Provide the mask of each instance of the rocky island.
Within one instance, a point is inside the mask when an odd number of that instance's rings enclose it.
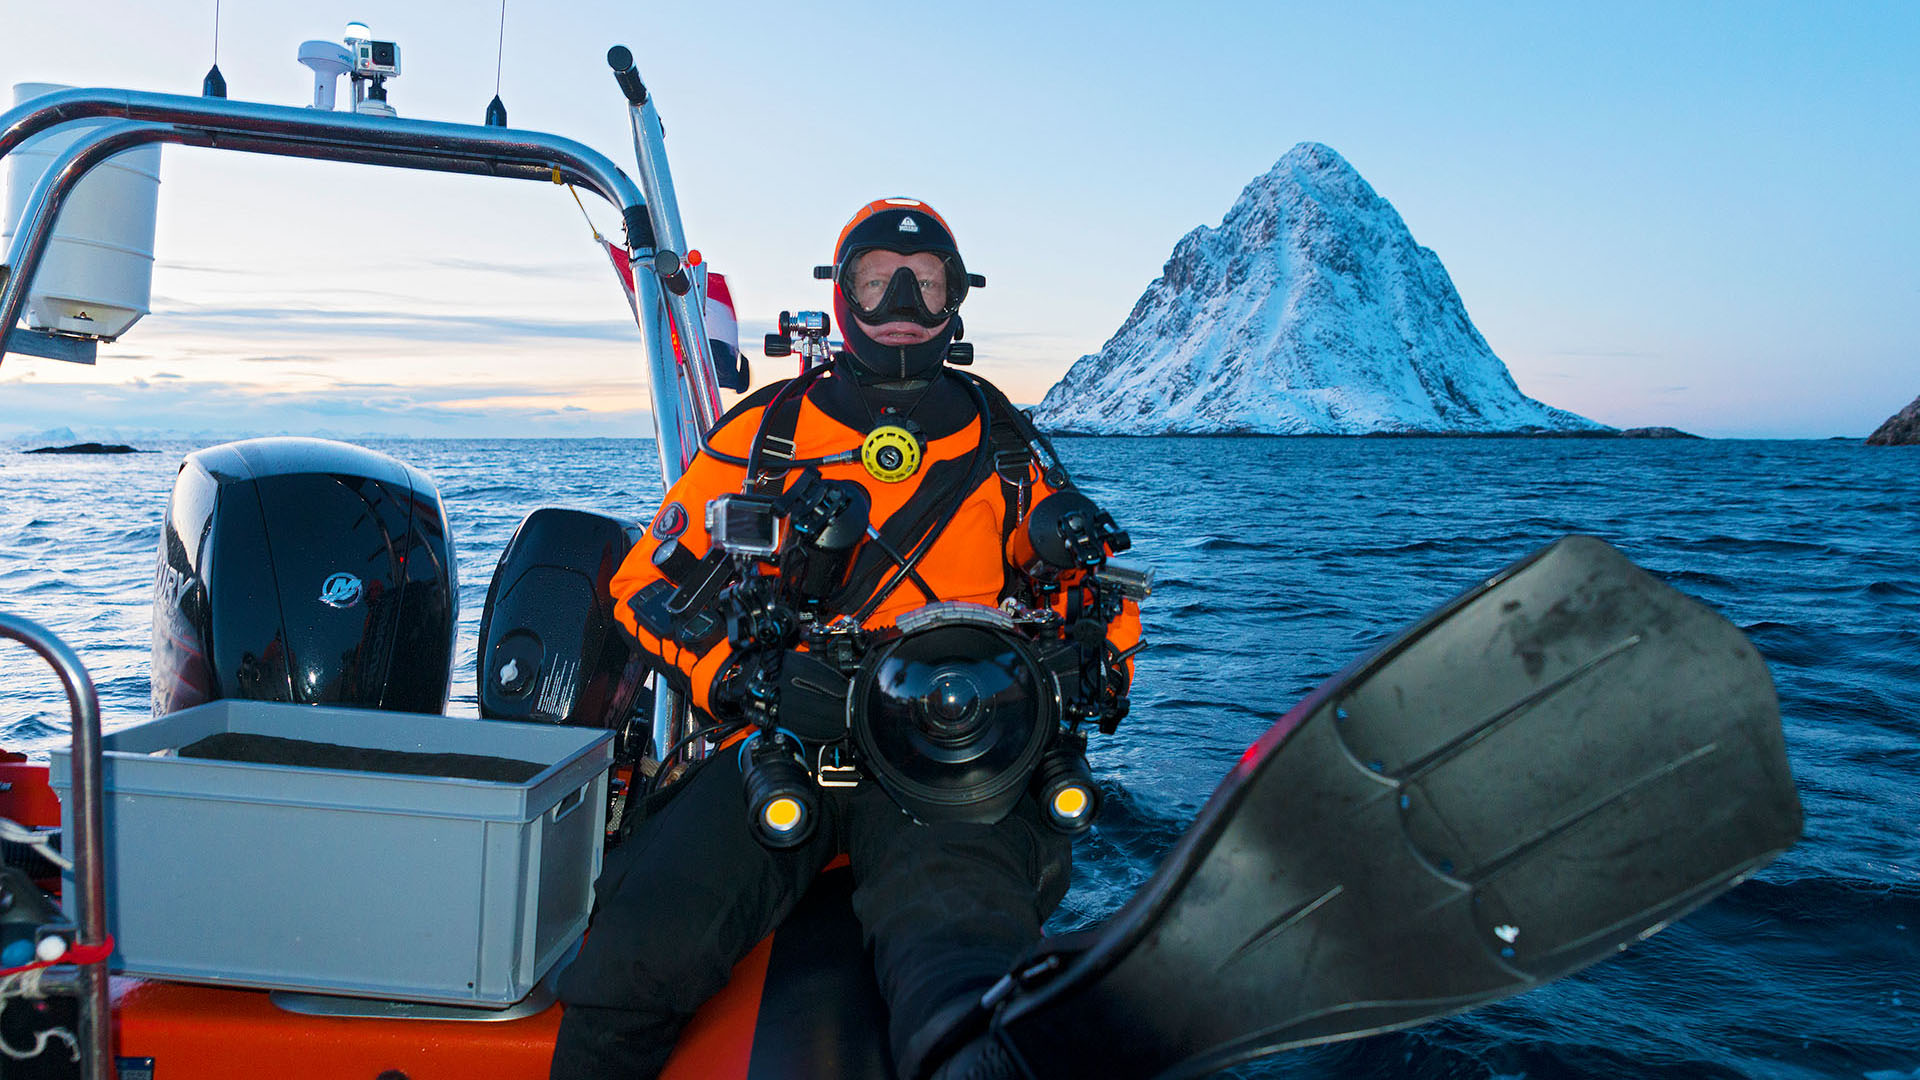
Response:
[[[1202,434],[1612,434],[1614,429],[1525,396],[1472,323],[1439,257],[1416,243],[1398,213],[1334,149],[1302,142],[1246,187],[1218,228],[1197,227],[1178,242],[1164,268],[1102,351],[1079,359],[1033,411],[1037,424],[1053,432],[1107,435]]]
[[[30,449],[23,452],[30,454],[89,454],[96,455],[141,453],[136,448],[123,444],[104,444],[96,442],[87,442],[61,446],[49,446]]]
[[[1866,445],[1880,446],[1920,445],[1920,396],[1885,422],[1866,439]]]

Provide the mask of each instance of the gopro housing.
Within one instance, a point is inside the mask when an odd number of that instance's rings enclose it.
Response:
[[[734,555],[769,558],[777,554],[781,545],[781,519],[770,497],[733,493],[719,496],[709,501],[706,507],[706,526],[713,543]]]

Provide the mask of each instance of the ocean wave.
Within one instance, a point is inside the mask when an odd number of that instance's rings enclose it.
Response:
[[[1138,658],[1133,713],[1114,736],[1097,736],[1089,753],[1106,809],[1077,850],[1074,890],[1052,927],[1088,926],[1111,914],[1148,878],[1247,744],[1314,685],[1442,602],[1557,536],[1580,531],[1609,539],[1666,580],[1722,609],[1754,640],[1774,674],[1808,823],[1806,839],[1756,878],[1618,958],[1532,995],[1421,1029],[1286,1055],[1226,1075],[1450,1079],[1597,1077],[1913,1077],[1920,928],[1920,744],[1913,737],[1920,706],[1920,568],[1913,557],[1911,513],[1920,502],[1920,475],[1847,445],[1725,443],[1689,445],[1683,460],[1656,443],[1501,440],[1441,445],[1402,440],[1248,441],[1235,469],[1188,467],[1194,441],[1077,439],[1061,447],[1089,492],[1108,501],[1137,544],[1123,559],[1157,566],[1163,576],[1143,612],[1152,647]],[[113,470],[57,461],[0,476],[0,608],[40,620],[81,650],[117,723],[145,717],[152,552],[177,456]],[[380,449],[419,467],[439,484],[457,537],[463,586],[452,712],[473,716],[477,621],[495,561],[521,519],[541,504],[570,504],[645,519],[659,497],[654,460],[631,443],[541,443],[539,472],[518,470],[528,443],[379,441]],[[24,653],[0,651],[0,742],[39,754],[63,738],[66,713],[51,675]]]

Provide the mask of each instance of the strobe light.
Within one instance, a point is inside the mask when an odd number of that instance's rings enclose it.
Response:
[[[819,811],[818,791],[804,763],[800,742],[786,732],[756,732],[741,745],[743,782],[750,825],[757,839],[765,846],[777,850],[797,847],[813,835]]]
[[[1035,793],[1048,824],[1056,830],[1069,835],[1080,835],[1092,826],[1100,806],[1100,797],[1085,756],[1085,737],[1076,733],[1062,733],[1055,745],[1042,760],[1035,774]]]

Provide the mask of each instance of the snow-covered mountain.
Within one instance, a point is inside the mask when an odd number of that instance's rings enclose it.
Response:
[[[1335,150],[1302,142],[1247,187],[1218,228],[1199,227],[1178,242],[1160,277],[1148,287],[1121,328],[1099,353],[1081,357],[1034,411],[1043,429],[1092,434],[1361,434],[1375,432],[1526,432],[1608,430],[1604,425],[1525,397],[1472,323],[1438,256],[1416,243],[1398,213]]]

